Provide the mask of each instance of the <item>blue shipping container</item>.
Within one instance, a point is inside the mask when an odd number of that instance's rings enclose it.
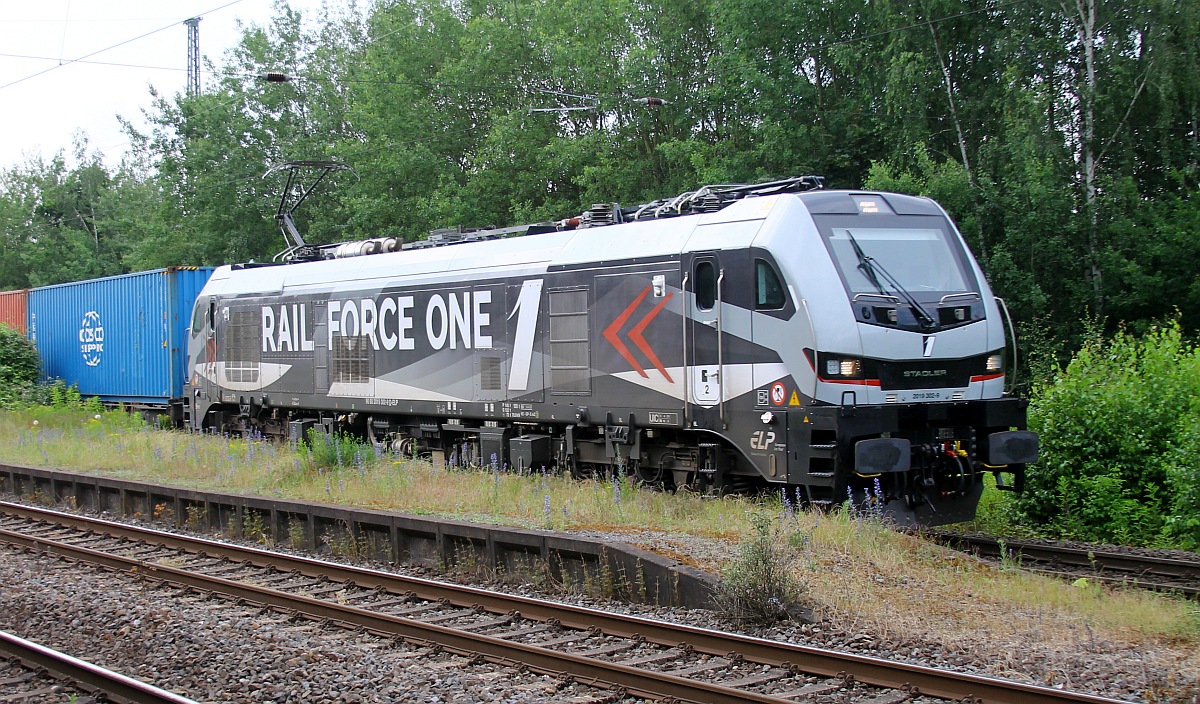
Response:
[[[207,267],[173,267],[164,269],[31,289],[28,298],[29,334],[40,354],[45,375],[77,386],[82,395],[100,397],[103,401],[159,405],[181,397],[185,373],[188,334],[193,304],[214,269]]]

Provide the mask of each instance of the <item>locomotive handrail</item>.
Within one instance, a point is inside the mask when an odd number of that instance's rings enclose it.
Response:
[[[1003,298],[999,297],[994,297],[998,304],[1002,312],[1011,336],[1013,353],[1011,383],[1009,381],[1009,377],[1006,373],[1005,394],[1011,393],[1015,389],[1017,372],[1018,358],[1018,350],[1016,333],[1009,310]]]
[[[858,302],[860,298],[870,298],[886,300],[896,303],[901,303],[902,301],[899,297],[887,294],[866,292],[862,293],[856,294],[852,300],[852,302]]]
[[[971,291],[971,292],[948,294],[944,296],[939,300],[939,304],[943,304],[952,299],[959,298],[970,298],[982,300],[982,298],[978,292]]]
[[[688,296],[687,287],[690,276],[684,272],[681,289],[683,301],[682,312],[683,340],[683,368],[682,372],[684,391],[684,409],[683,413],[684,427],[688,426],[690,419],[690,377],[688,371],[688,336],[689,332],[688,323]]]
[[[725,274],[722,266],[716,284],[717,343],[718,365],[718,400],[719,416],[723,431],[727,429],[725,409],[725,397],[723,367],[723,319],[722,310],[723,306],[722,285]]]

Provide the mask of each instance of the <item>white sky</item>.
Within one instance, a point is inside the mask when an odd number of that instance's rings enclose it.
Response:
[[[185,91],[187,59],[187,29],[181,22],[195,16],[204,17],[199,26],[199,52],[220,67],[225,50],[236,44],[240,34],[236,23],[267,25],[273,15],[272,0],[0,0],[0,169],[5,169],[40,154],[48,158],[61,149],[70,160],[76,131],[86,132],[92,150],[101,151],[110,165],[116,165],[129,146],[116,118],[118,114],[138,125],[144,125],[142,110],[151,104],[150,84],[164,96]],[[302,11],[305,22],[314,21],[320,0],[289,0],[289,5]],[[330,6],[341,7],[341,0],[330,0]],[[202,85],[212,79],[202,72]]]

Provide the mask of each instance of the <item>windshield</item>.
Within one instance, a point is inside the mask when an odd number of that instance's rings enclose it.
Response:
[[[957,246],[952,245],[945,231],[939,228],[861,226],[833,226],[826,231],[827,244],[850,293],[881,293],[870,267],[863,266],[862,256],[879,264],[904,289],[918,297],[924,292],[943,294],[971,291],[957,253]],[[878,277],[883,289],[882,293],[895,294],[895,287]],[[856,243],[863,256],[856,252]]]

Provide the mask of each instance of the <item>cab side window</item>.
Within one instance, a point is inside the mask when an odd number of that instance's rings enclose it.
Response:
[[[198,300],[194,307],[193,316],[190,329],[191,334],[194,338],[199,335],[204,331],[205,321],[208,308]]]
[[[706,311],[711,310],[715,306],[717,295],[717,278],[714,263],[706,260],[696,264],[694,289],[697,308]]]
[[[761,310],[775,310],[783,308],[786,302],[786,298],[783,286],[777,273],[770,263],[758,258],[755,262],[755,308]]]

